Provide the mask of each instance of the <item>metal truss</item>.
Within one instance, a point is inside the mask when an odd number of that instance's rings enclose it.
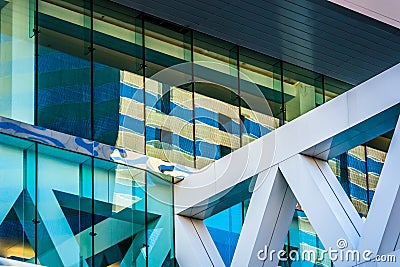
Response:
[[[399,64],[291,122],[247,145],[186,178],[175,186],[176,248],[176,256],[180,266],[225,266],[202,220],[236,204],[251,196],[248,210],[234,255],[231,266],[278,266],[278,257],[261,261],[256,253],[265,247],[270,251],[278,251],[282,249],[292,219],[296,204],[300,204],[325,247],[339,250],[344,254],[348,253],[370,251],[369,256],[370,260],[349,258],[335,261],[334,266],[398,266],[394,263],[374,261],[380,255],[400,255],[400,245],[398,241],[400,233],[400,193],[400,164],[396,164],[400,156],[400,124],[399,120],[400,108],[400,64]],[[326,161],[331,158],[368,141],[394,128],[396,128],[370,209],[366,221],[361,219]],[[344,241],[346,246],[341,246],[337,241]]]

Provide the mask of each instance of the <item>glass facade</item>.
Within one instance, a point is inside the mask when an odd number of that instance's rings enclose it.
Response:
[[[105,0],[42,0],[34,1],[18,0],[8,1],[0,0],[0,115],[5,117],[140,153],[169,162],[199,169],[285,124],[352,88],[351,85],[184,27],[167,22]],[[0,179],[4,186],[0,187],[0,256],[50,266],[173,266],[174,262],[173,184],[152,173],[92,157],[0,134]],[[331,167],[361,217],[367,216],[387,151],[374,143],[357,147],[329,161]],[[248,204],[246,200],[204,221],[226,265],[231,262]],[[285,245],[285,249],[323,249],[321,242],[300,206],[296,210]],[[291,266],[332,266],[330,261],[285,263]]]
[[[283,82],[284,100],[285,105],[284,107],[286,121],[290,121],[324,103],[324,96],[322,88],[323,87],[322,80],[322,75],[300,68],[290,64],[283,64],[283,76],[284,84]]]
[[[4,135],[0,135],[1,180],[5,186],[1,187],[0,239],[1,245],[0,256],[12,259],[49,266],[171,266],[174,262],[172,183],[145,171],[119,164]]]
[[[1,2],[1,30],[0,115],[77,136],[120,147],[161,159],[191,167],[200,168],[263,135],[351,88],[349,84],[344,83],[198,32],[154,18],[106,0],[87,1],[81,0],[30,1],[17,0]]]
[[[20,0],[18,1],[0,1],[0,115],[33,124],[34,123],[35,75],[35,48],[34,29],[35,6],[29,1]]]
[[[389,133],[374,139],[366,144],[357,147],[328,161],[331,168],[360,216],[365,219],[367,215],[380,176],[392,133]],[[301,259],[294,261],[280,262],[278,266],[293,267],[322,266],[330,267],[334,265],[328,258],[327,254],[322,254],[324,247],[322,243],[300,205],[298,204],[296,208],[290,228],[285,242],[284,249],[287,253],[296,250],[300,256],[303,250],[313,253],[316,257],[308,259]],[[232,260],[233,256],[238,240],[243,222],[246,215],[249,199],[221,212],[205,220],[205,223],[225,264],[229,266]]]
[[[382,170],[387,151],[386,142],[390,142],[390,138],[382,136],[373,140],[371,144],[362,145],[352,149],[338,157],[334,158],[329,161],[331,168],[339,180],[341,184],[360,216],[366,218],[368,213],[380,174]],[[377,147],[376,144],[380,144]]]

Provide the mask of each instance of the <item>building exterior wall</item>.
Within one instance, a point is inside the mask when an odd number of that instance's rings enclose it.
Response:
[[[183,166],[186,173],[194,172],[308,112],[352,88],[351,85],[233,44],[107,1],[47,1],[0,0],[0,116],[63,133]],[[1,179],[8,186],[0,188],[4,193],[0,218],[0,256],[50,266],[170,266],[174,264],[173,185],[151,172],[113,161],[112,157],[105,159],[43,145],[39,137],[28,140],[0,134]],[[386,153],[367,145],[352,150],[330,161],[330,165],[361,216],[367,215]],[[206,224],[226,266],[231,262],[248,205],[245,201],[208,219]],[[285,244],[285,249],[324,249],[299,205]],[[332,264],[324,258],[323,262],[297,262],[289,266],[307,266],[314,263],[324,266]]]

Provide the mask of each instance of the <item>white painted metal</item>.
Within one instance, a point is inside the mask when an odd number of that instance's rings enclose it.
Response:
[[[176,257],[180,266],[200,266],[205,267],[210,266],[225,266],[219,253],[210,235],[202,221],[178,215],[175,215],[175,243]]]
[[[299,153],[304,154],[325,160],[329,157],[338,155],[350,149],[394,128],[400,111],[400,90],[395,89],[400,82],[400,63],[390,69],[371,79],[287,124],[224,157],[196,173],[189,176],[175,186],[175,203],[177,207],[177,212],[190,216],[190,212],[185,211],[198,205],[208,208],[212,205],[216,195],[222,194],[229,194],[229,190],[239,183]],[[376,97],[378,91],[380,97]],[[203,205],[209,203],[208,207]]]
[[[195,220],[176,215],[176,243],[177,259],[180,266],[222,266],[215,255],[216,249],[205,227],[200,227],[200,235],[195,225],[224,208],[230,207],[234,201],[242,201],[249,195],[241,194],[248,185],[248,192],[253,191],[249,207],[231,266],[276,266],[277,261],[259,261],[256,253],[267,246],[269,250],[281,250],[292,217],[296,198],[302,207],[326,249],[338,249],[337,241],[343,239],[348,243],[343,252],[354,250],[360,251],[371,250],[376,254],[389,254],[399,248],[398,240],[400,232],[400,216],[396,212],[400,207],[400,181],[398,177],[399,170],[396,164],[400,155],[399,138],[400,130],[396,129],[368,217],[365,224],[361,219],[330,168],[326,160],[330,157],[335,156],[394,128],[400,113],[400,90],[395,89],[400,82],[400,64],[392,68],[267,135],[236,151],[194,174],[189,176],[175,186],[175,213],[199,219]],[[335,266],[381,266],[386,265],[397,266],[389,263],[345,261],[335,261]],[[251,181],[258,175],[256,185]]]
[[[369,212],[368,216],[360,243],[360,250],[371,250],[376,255],[384,254],[395,251],[400,233],[400,166],[399,162],[400,156],[400,122],[398,122],[385,161]]]
[[[278,166],[274,166],[269,170],[264,171],[259,174],[256,186],[249,204],[246,218],[236,249],[239,253],[235,253],[231,266],[277,266],[278,262],[278,258],[276,253],[271,254],[272,250],[277,251],[282,250],[284,241],[287,235],[297,202],[292,192],[278,168]],[[267,258],[263,262],[259,258]],[[269,255],[272,255],[270,260]]]
[[[20,267],[41,267],[39,266],[45,267],[42,265],[38,265],[31,263],[23,262],[15,260],[3,258],[4,257],[0,257],[0,266]]]
[[[400,13],[397,11],[400,10],[400,2],[396,0],[382,0],[378,1],[374,0],[328,0],[330,1],[347,8],[385,23],[400,29]]]
[[[329,168],[328,163],[306,156],[300,155],[296,155],[279,164],[279,167],[283,174],[287,182],[308,218],[311,224],[321,240],[325,248],[338,249],[337,241],[344,239],[349,245],[342,251],[353,250],[357,248],[361,230],[363,223],[347,196],[339,198],[334,189],[338,191],[343,191],[336,177]],[[341,262],[339,261],[334,264],[337,266],[348,266],[349,262]]]

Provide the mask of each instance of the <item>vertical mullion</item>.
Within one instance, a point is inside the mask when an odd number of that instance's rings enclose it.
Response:
[[[239,52],[240,47],[238,46],[236,46],[236,57],[237,75],[238,93],[238,105],[239,111],[238,109],[239,115],[239,147],[242,147],[243,143],[242,138],[243,129],[241,128],[243,127],[242,123],[241,104],[241,100],[240,73],[240,61],[239,63],[240,50]]]
[[[288,243],[287,248],[287,253],[289,254],[291,250],[290,243],[290,227],[288,232],[287,239],[288,242],[286,243]],[[289,258],[288,262],[288,266],[291,267],[292,262]]]
[[[90,74],[90,78],[91,102],[91,140],[94,140],[94,38],[93,17],[93,5],[94,7],[93,1],[95,0],[90,0],[90,46],[89,50],[90,56],[90,67],[91,69]]]
[[[39,143],[35,142],[34,150],[35,160],[35,206],[35,231],[35,264],[38,264],[38,144]]]
[[[282,113],[282,125],[284,125],[286,120],[286,109],[285,104],[284,87],[284,83],[283,76],[284,78],[283,65],[283,61],[280,60],[279,62],[280,64],[280,77],[281,91],[282,107],[281,105]]]
[[[174,205],[175,201],[174,188],[175,186],[174,182],[174,178],[171,177],[171,185],[172,205],[172,226],[173,244],[173,256],[174,254],[173,261],[173,266],[176,267],[176,262],[175,257],[176,259],[175,240],[175,218]]]
[[[148,182],[147,184],[148,179],[148,175],[149,175],[146,170],[145,175],[145,262],[146,267],[148,267],[148,252],[149,254],[148,247],[149,247],[148,242]]]
[[[91,156],[91,199],[92,197],[91,206],[91,225],[92,223],[91,229],[92,227],[91,236],[91,241],[92,239],[91,245],[92,249],[91,250],[91,262],[92,266],[95,266],[95,258],[94,251],[95,247],[94,238],[96,234],[95,233],[95,223],[94,225],[95,218],[95,203],[94,199],[95,197],[94,193],[95,187],[95,181],[94,162],[94,158],[95,157]]]
[[[370,202],[369,185],[369,179],[368,168],[368,164],[367,160],[368,160],[367,146],[365,144],[364,146],[365,162],[366,184],[366,191],[367,203],[368,209],[367,213],[368,213],[370,206],[371,203]]]
[[[323,99],[323,103],[327,102],[326,101],[326,97],[325,86],[325,75],[322,74],[321,81],[322,79],[322,87]]]
[[[39,60],[39,4],[39,0],[35,0],[34,23],[34,65],[35,63],[34,70],[34,125],[38,125],[38,94],[39,80],[38,82],[39,76],[38,74],[39,70],[38,66]],[[38,185],[38,146],[36,141],[34,145],[35,168],[34,172],[35,176],[35,190],[34,211],[34,215],[35,225],[34,229],[35,233],[34,249],[35,256],[34,259],[34,263],[38,265],[38,223],[37,225],[38,219]]]
[[[143,110],[144,136],[144,154],[147,154],[147,148],[146,150],[147,145],[146,116],[146,67],[145,38],[145,25],[144,14],[141,14],[140,18],[141,20],[141,24],[142,44],[142,63],[141,70],[142,68],[143,86]]]
[[[145,154],[147,153],[146,148],[147,141],[146,130],[146,64],[145,41],[145,16],[143,15],[141,16],[142,36],[142,66],[143,82],[143,86],[144,116],[144,137],[145,135],[144,150]],[[148,174],[149,173],[145,172],[145,180],[144,178],[145,186],[145,245],[145,263],[146,267],[148,267],[148,252],[149,254],[148,245],[148,187],[147,183],[148,177],[147,178]]]
[[[39,74],[38,76],[39,50],[39,9],[39,0],[35,0],[34,30],[33,28],[34,34],[34,60],[35,64],[34,69],[34,125],[38,125],[38,89],[39,85],[38,82]]]
[[[194,63],[194,35],[193,30],[190,30],[190,38],[191,68],[191,82],[192,110],[192,122],[193,128],[192,126],[193,132],[193,153],[194,167],[195,169],[197,164],[196,155],[196,126],[195,105],[195,96],[194,98],[195,92],[195,88]]]
[[[90,114],[91,121],[90,126],[91,124],[91,140],[94,140],[94,17],[93,19],[94,11],[94,0],[90,0],[90,46],[89,50],[90,56],[90,76],[91,102],[91,116]],[[91,203],[92,237],[92,244],[91,242],[92,250],[91,252],[92,256],[92,266],[95,266],[95,235],[95,197],[94,193],[95,187],[94,161],[94,142],[92,147],[91,164],[91,193],[92,199]]]

